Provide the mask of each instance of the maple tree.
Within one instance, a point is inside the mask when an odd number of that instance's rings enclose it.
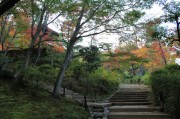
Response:
[[[146,71],[153,71],[157,69],[161,68],[165,66],[164,60],[162,56],[162,52],[161,49],[163,50],[163,54],[166,58],[168,64],[173,63],[176,56],[177,55],[171,55],[171,53],[169,50],[170,47],[167,47],[163,44],[159,45],[159,41],[153,41],[148,45],[142,46],[144,47],[139,47],[139,48],[134,46],[130,47],[129,45],[125,46],[121,46],[120,48],[116,48],[114,52],[115,53],[113,53],[107,57],[109,57],[104,63],[103,61],[103,66],[109,69],[119,70],[120,73],[124,73],[126,70],[131,76],[135,76],[138,74],[143,72],[140,72],[142,67],[146,69]]]
[[[166,57],[167,63],[172,63],[174,58],[174,56],[170,54],[169,49],[169,48],[163,45],[162,44],[162,48],[159,46],[159,41],[154,41],[151,45],[147,46],[145,46],[136,50],[132,51],[132,53],[136,55],[138,57],[140,57],[144,59],[147,59],[147,62],[143,63],[144,67],[147,69],[149,70],[147,71],[151,71],[164,67],[165,65],[163,57],[162,59],[162,54],[161,49],[164,49],[163,50],[163,55]]]
[[[168,38],[167,39],[168,35],[167,36],[168,32],[167,29],[159,25],[161,23],[161,19],[157,18],[159,19],[152,20],[154,21],[148,21],[150,22],[146,23],[145,34],[146,34],[147,42],[149,42],[150,43],[155,41],[159,43],[155,45],[158,45],[159,46],[159,50],[161,53],[159,54],[163,60],[164,64],[166,65],[168,64],[164,51],[162,47],[162,43],[165,43]]]
[[[120,75],[121,73],[122,79],[131,77],[131,79],[129,80],[132,84],[132,77],[136,76],[136,75],[141,73],[142,75],[143,71],[138,69],[142,69],[143,63],[147,62],[145,58],[136,56],[137,55],[132,52],[132,51],[137,50],[137,46],[134,44],[132,44],[130,45],[119,46],[119,47],[115,49],[115,51],[110,54],[112,55],[109,55],[109,57],[103,64],[104,67],[109,69],[112,70],[116,70]]]
[[[151,5],[152,1],[146,2],[142,0],[138,1],[132,1],[127,0],[123,2],[118,1],[94,0],[96,1],[92,0],[86,1],[88,0],[77,1],[73,1],[65,0],[63,6],[61,7],[64,11],[64,15],[62,16],[66,19],[70,19],[75,25],[75,29],[74,27],[71,37],[69,39],[69,43],[67,47],[66,55],[60,71],[54,86],[54,90],[53,92],[54,96],[58,96],[60,95],[61,85],[64,75],[65,71],[67,67],[68,66],[73,54],[73,48],[76,42],[80,39],[82,38],[100,34],[104,32],[109,32],[117,30],[117,31],[127,26],[127,24],[131,24],[135,21],[142,15],[137,9],[137,8],[144,7],[148,7]],[[131,18],[131,22],[128,22],[127,18]]]
[[[21,30],[19,29],[24,29],[20,26],[21,16],[18,20],[16,19],[14,14],[5,14],[0,17],[1,27],[0,31],[1,33],[0,37],[1,41],[1,45],[2,49],[0,50],[4,51],[9,49],[9,47],[10,45],[12,48],[12,44],[13,40],[16,36]],[[19,14],[17,11],[16,14]]]
[[[31,37],[29,46],[28,51],[26,55],[25,61],[23,66],[25,70],[26,69],[27,69],[30,59],[32,52],[32,51],[36,45],[37,42],[41,42],[43,37],[45,36],[46,37],[45,35],[47,27],[47,25],[53,21],[54,19],[52,21],[48,22],[49,18],[49,15],[52,13],[56,13],[56,12],[58,9],[60,4],[57,3],[59,3],[58,0],[48,1],[50,0],[40,1],[42,0],[36,1],[30,0],[29,2],[25,1],[22,1],[16,6],[19,7],[20,11],[22,11],[26,14],[26,18],[30,19],[28,20],[30,24],[30,29],[27,30],[27,34]],[[36,62],[37,61],[40,54],[40,50],[39,50]],[[40,49],[40,43],[38,43],[38,49]],[[18,73],[14,76],[17,77],[19,73]],[[54,7],[49,7],[49,6],[53,6]],[[57,15],[60,16],[60,15],[61,14]]]
[[[26,29],[27,24],[26,23],[28,22],[21,22],[24,20],[22,15],[21,12],[14,10],[14,13],[12,14],[5,14],[0,17],[1,28],[0,29],[0,42],[2,58],[1,67],[2,70],[5,63],[6,58],[9,50],[17,49],[22,48],[25,44],[27,48],[27,46],[26,41],[28,40],[24,40],[24,37],[22,33],[21,32]],[[17,18],[18,16],[18,20]]]

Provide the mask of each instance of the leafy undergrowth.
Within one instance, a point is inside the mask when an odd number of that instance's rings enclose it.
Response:
[[[19,90],[15,89],[12,90],[10,85],[1,81],[0,82],[0,118],[3,119],[87,119],[88,117],[88,113],[80,106],[75,102],[73,100],[62,98],[59,100],[53,98],[48,92],[41,89],[34,88],[34,89]]]

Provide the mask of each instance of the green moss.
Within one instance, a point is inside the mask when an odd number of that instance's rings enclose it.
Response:
[[[4,89],[0,91],[0,98],[3,99],[1,98],[5,99],[0,101],[1,108],[2,107],[0,110],[1,119],[60,119],[58,118],[65,119],[87,119],[88,115],[88,114],[84,109],[84,108],[80,106],[75,102],[72,100],[68,100],[64,98],[63,98],[59,100],[55,99],[47,92],[41,89],[36,89],[36,93],[34,90],[25,90],[11,91],[13,90],[3,91],[6,89],[0,85],[0,89]]]

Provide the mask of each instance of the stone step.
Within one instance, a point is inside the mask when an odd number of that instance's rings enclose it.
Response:
[[[146,94],[116,94],[113,96],[123,97],[124,96],[129,97],[127,96],[131,97],[136,96],[142,97],[145,96],[149,96]]]
[[[142,85],[130,85],[124,84],[126,85],[122,85],[119,92],[118,92],[108,100],[112,103],[113,106],[109,107],[109,111],[110,111],[109,115],[109,119],[170,119],[170,115],[159,112],[160,108],[161,107],[152,106],[152,103],[150,99],[149,98],[149,92],[147,87]]]
[[[151,102],[111,102],[113,106],[114,105],[151,105],[153,103]]]
[[[117,97],[119,98],[124,97],[148,97],[148,95],[118,95],[116,94],[111,97]]]
[[[139,90],[135,88],[131,88],[133,89],[121,89],[117,92],[133,92],[142,93],[146,92],[144,93],[149,93],[151,91],[148,90],[146,90],[142,89],[144,90]]]
[[[148,106],[144,105],[142,106],[113,106],[109,107],[109,111],[112,112],[153,112],[161,110],[160,109],[160,107],[152,106]]]
[[[109,117],[109,119],[170,119],[170,116],[167,114],[162,113],[158,112],[110,112]]]
[[[121,92],[123,91],[115,93],[118,94],[149,94],[149,92],[137,92],[127,91]]]
[[[130,92],[118,92],[115,94],[131,94],[136,95],[134,94],[138,95],[145,94],[149,94],[149,92],[132,92],[128,91]]]
[[[142,97],[147,98],[149,96],[145,95],[115,95],[112,97],[116,97],[120,98],[123,97],[121,98],[128,97],[126,98],[130,97],[135,98],[136,97],[137,98],[141,98]]]
[[[147,99],[133,99],[129,98],[131,99],[110,99],[110,102],[147,102],[151,100]]]
[[[131,96],[133,97],[129,96],[114,96],[110,99],[147,99],[149,97],[145,96]]]

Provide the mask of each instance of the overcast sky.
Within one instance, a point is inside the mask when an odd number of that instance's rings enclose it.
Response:
[[[145,13],[144,17],[141,18],[142,21],[146,21],[151,19],[159,17],[164,14],[163,10],[162,9],[159,5],[155,4],[154,4],[151,9],[145,10],[146,15]],[[119,44],[117,35],[112,34],[108,34],[105,33],[95,36],[95,40],[96,38],[98,43],[102,42],[109,43],[111,43],[113,46],[114,49]],[[85,39],[80,43],[78,43],[84,46],[89,46],[91,43],[91,37],[87,38],[83,38]],[[59,31],[53,24],[50,24],[49,27],[56,31],[60,33],[60,29]],[[172,26],[174,25],[170,25],[169,23],[167,24],[163,24],[163,26]],[[98,39],[99,39],[101,40],[98,41]]]

